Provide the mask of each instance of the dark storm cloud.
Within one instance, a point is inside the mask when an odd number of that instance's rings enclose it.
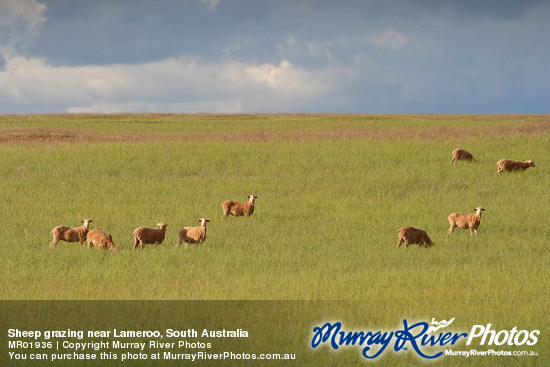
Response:
[[[9,41],[0,39],[6,63],[0,65],[0,79],[6,86],[0,108],[16,110],[51,108],[75,111],[156,111],[164,109],[172,112],[204,110],[235,112],[317,112],[547,112],[550,79],[546,70],[550,60],[550,4],[544,1],[396,0],[344,1],[160,0],[46,1],[20,0],[32,9],[45,8],[40,21],[23,43],[18,37],[29,24],[10,29],[10,20],[32,12],[15,8],[12,18],[0,16],[0,25],[5,24],[11,31]],[[33,85],[45,83],[42,88],[47,91],[56,83],[45,74],[60,77],[58,98],[42,96]]]
[[[48,16],[51,20],[44,25],[42,31],[29,49],[32,54],[43,57],[60,64],[76,64],[150,61],[181,54],[194,54],[208,59],[222,55],[224,51],[232,50],[232,56],[267,61],[277,59],[276,45],[289,35],[313,42],[342,38],[351,39],[359,37],[378,27],[401,28],[408,31],[421,30],[426,26],[426,19],[448,18],[463,22],[471,18],[486,17],[500,19],[515,19],[538,1],[333,1],[220,1],[212,11],[204,2],[196,0],[182,1],[167,0],[153,1],[68,1],[50,0],[45,2]]]

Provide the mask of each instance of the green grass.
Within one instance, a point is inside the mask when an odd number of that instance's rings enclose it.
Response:
[[[297,135],[305,131],[375,129],[383,133],[393,130],[429,131],[452,127],[465,134],[412,138],[334,138],[245,140],[149,140],[143,134],[134,142],[19,142],[0,144],[0,218],[2,282],[0,299],[74,300],[87,299],[126,300],[357,300],[367,304],[375,325],[396,325],[396,315],[413,318],[459,318],[462,325],[493,323],[498,330],[514,327],[540,329],[548,336],[547,311],[550,307],[548,292],[550,198],[548,194],[550,148],[548,130],[526,133],[519,129],[499,133],[499,128],[548,123],[548,116],[379,116],[241,115],[97,115],[57,116],[0,116],[0,137],[16,129],[23,135],[39,129],[58,128],[109,132],[130,131],[145,134],[150,131],[178,132],[195,131],[277,131]],[[58,225],[77,226],[84,217],[93,219],[92,227],[111,233],[119,251],[112,253],[63,242],[50,250],[51,229]],[[477,239],[461,229],[447,237],[447,215],[453,211],[470,212],[479,205],[485,208]],[[164,244],[133,252],[132,230],[139,226],[154,227],[160,220],[169,223]],[[437,246],[426,250],[397,248],[397,229],[405,225],[425,229]],[[210,218],[206,243],[185,248],[174,248],[180,227],[195,225],[200,217]],[[221,202],[228,199],[243,201],[252,193],[259,196],[253,217],[221,219]],[[496,176],[496,161],[502,158],[531,159],[538,165],[523,172]],[[451,151],[458,146],[474,153],[479,162],[449,165]],[[539,352],[548,347],[547,340],[536,345]]]
[[[28,128],[45,127],[63,129],[74,129],[107,132],[132,131],[178,132],[183,130],[188,131],[215,131],[219,132],[238,131],[267,131],[310,130],[361,129],[388,130],[409,128],[420,129],[427,129],[438,127],[478,128],[480,124],[486,127],[494,127],[511,126],[528,123],[546,123],[549,117],[545,115],[382,115],[302,114],[236,114],[232,115],[198,114],[67,114],[60,115],[52,114],[50,115],[3,115],[0,119],[0,128]]]

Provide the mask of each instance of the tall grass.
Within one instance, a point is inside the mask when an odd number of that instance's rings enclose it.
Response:
[[[431,140],[373,140],[369,139],[301,141],[143,141],[132,143],[0,144],[1,209],[0,222],[3,277],[0,293],[1,299],[131,299],[362,300],[381,324],[394,324],[396,312],[406,317],[460,317],[464,323],[499,322],[502,329],[521,323],[523,328],[547,328],[549,253],[548,249],[550,202],[548,192],[550,152],[548,134],[528,135],[517,133],[505,138],[497,136]],[[117,252],[98,251],[62,242],[50,250],[51,229],[57,225],[77,226],[82,218],[93,218],[92,227],[111,233],[118,248]],[[485,208],[477,239],[461,229],[447,237],[447,215],[453,211],[470,212],[479,205]],[[161,246],[147,246],[144,251],[132,251],[132,230],[140,225],[154,227],[159,220],[169,223],[166,239]],[[427,250],[397,248],[397,228],[411,226],[427,230],[436,246]],[[180,227],[194,225],[199,217],[210,218],[206,243],[185,248],[174,248]],[[244,201],[251,192],[259,196],[253,217],[222,220],[221,202],[228,199]],[[538,167],[497,177],[495,161],[503,158],[533,159]],[[450,152],[459,146],[473,152],[479,162],[450,164]],[[316,128],[303,119],[304,128]],[[400,121],[413,130],[414,123]]]

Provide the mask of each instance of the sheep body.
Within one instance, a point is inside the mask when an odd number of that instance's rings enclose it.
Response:
[[[254,210],[254,200],[259,197],[252,195],[248,196],[249,201],[243,203],[231,201],[232,200],[224,201],[221,205],[223,212],[223,219],[225,219],[229,213],[234,216],[243,216],[243,215],[247,217],[253,214]]]
[[[81,245],[86,238],[89,228],[89,224],[93,220],[85,219],[80,221],[84,224],[80,227],[73,228],[62,226],[58,226],[52,229],[53,240],[50,244],[50,247],[54,247],[59,241],[73,242],[77,242]]]
[[[87,237],[88,247],[96,246],[98,250],[99,248],[108,249],[114,251],[115,249],[115,245],[111,235],[96,229],[88,231]]]
[[[476,161],[472,154],[469,152],[465,150],[461,149],[455,149],[452,153],[452,157],[451,164],[452,164],[458,160],[461,160]]]
[[[530,167],[535,167],[535,163],[534,162],[530,160],[524,161],[517,161],[505,159],[502,159],[497,162],[497,173],[499,176],[502,172],[507,171],[512,171],[525,170]]]
[[[140,249],[144,248],[144,244],[153,244],[158,245],[164,240],[165,236],[166,228],[168,224],[164,222],[156,224],[160,226],[160,229],[156,229],[141,227],[136,228],[133,232],[135,242],[133,247],[134,249],[141,243]]]
[[[455,227],[458,227],[462,229],[469,229],[471,234],[475,233],[477,237],[477,230],[480,224],[481,216],[482,211],[485,211],[485,209],[478,207],[474,209],[475,212],[470,214],[458,213],[451,213],[448,217],[450,227],[447,232],[448,234],[452,233]]]
[[[411,227],[402,227],[397,231],[399,236],[399,240],[397,245],[398,249],[404,241],[407,248],[412,244],[420,244],[419,249],[423,245],[427,248],[428,246],[432,246],[435,244],[431,240],[426,231],[418,229]]]
[[[180,230],[178,234],[179,239],[176,247],[181,245],[182,242],[184,242],[186,248],[189,243],[197,243],[204,242],[206,237],[206,230],[207,232],[206,224],[209,220],[205,218],[202,218],[197,221],[201,223],[201,225],[197,227],[185,227]]]

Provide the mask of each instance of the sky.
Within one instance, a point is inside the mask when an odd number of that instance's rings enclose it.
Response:
[[[550,113],[550,0],[542,0],[161,0],[0,0],[0,114],[153,112],[174,113]]]

